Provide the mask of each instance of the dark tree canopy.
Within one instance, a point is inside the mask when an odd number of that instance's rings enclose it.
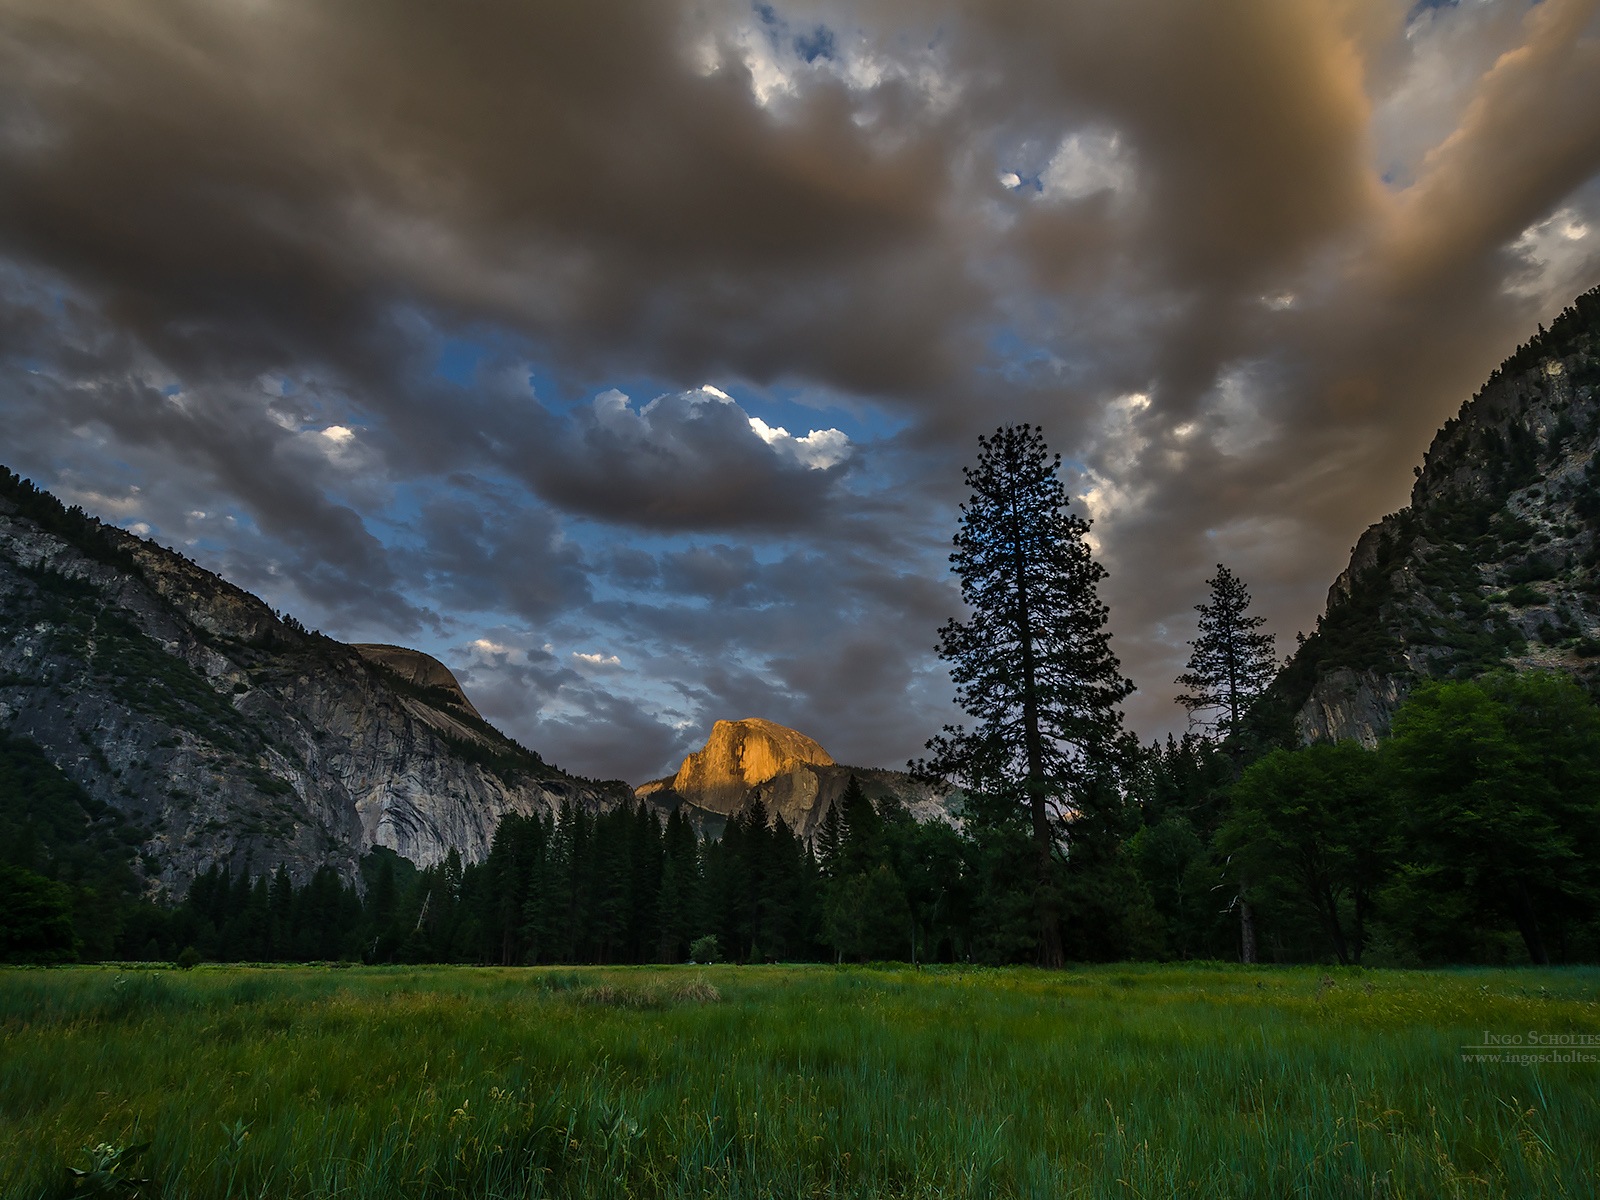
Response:
[[[1428,682],[1420,685],[1395,717],[1393,738],[1382,748],[1404,811],[1407,836],[1405,888],[1419,908],[1454,911],[1483,926],[1502,916],[1514,922],[1532,963],[1551,962],[1550,933],[1594,918],[1600,878],[1600,712],[1579,685],[1566,676],[1532,673],[1524,675],[1496,674],[1474,682]]]
[[[1193,648],[1186,672],[1175,681],[1188,690],[1176,700],[1193,713],[1217,713],[1209,722],[1225,740],[1239,736],[1248,707],[1270,684],[1276,672],[1274,636],[1259,631],[1266,618],[1246,614],[1251,598],[1242,581],[1221,563],[1215,576],[1206,582],[1211,591],[1209,602],[1195,606],[1200,615],[1198,637],[1189,643]]]
[[[939,654],[950,666],[958,703],[977,723],[971,730],[955,725],[928,743],[933,756],[919,768],[955,780],[972,790],[1010,798],[1025,809],[1033,827],[1041,960],[1051,965],[1061,962],[1061,940],[1053,894],[1054,858],[1068,819],[1107,765],[1121,734],[1120,703],[1132,690],[1109,646],[1106,610],[1095,590],[1105,573],[1086,545],[1087,521],[1071,512],[1058,472],[1061,458],[1051,455],[1038,428],[1006,426],[979,440],[979,462],[964,472],[971,495],[963,510],[951,560],[971,615],[965,621],[952,619],[940,630]]]

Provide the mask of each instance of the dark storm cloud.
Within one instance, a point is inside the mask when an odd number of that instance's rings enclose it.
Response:
[[[591,598],[587,567],[579,548],[563,541],[556,521],[548,511],[520,503],[516,497],[481,488],[454,490],[426,503],[414,529],[421,545],[407,556],[407,568],[424,582],[433,601],[446,609],[511,613],[528,620],[540,620],[585,603]]]
[[[746,68],[714,39],[699,38],[670,4],[605,2],[570,8],[491,2],[456,11],[422,3],[221,7],[195,1],[164,6],[17,6],[7,18],[9,96],[0,236],[13,254],[48,263],[98,291],[112,312],[175,361],[227,371],[311,357],[373,382],[395,348],[383,320],[393,302],[416,299],[454,319],[510,320],[543,335],[569,362],[615,366],[625,346],[639,365],[770,373],[791,368],[798,345],[816,345],[844,380],[868,389],[926,384],[948,360],[943,341],[961,312],[959,272],[920,266],[953,258],[931,237],[945,164],[938,142],[919,135],[886,150],[855,125],[845,89],[824,82],[777,120],[752,100]]]
[[[636,411],[625,396],[613,391],[603,394],[573,422],[574,427],[530,449],[527,471],[541,496],[567,511],[658,531],[724,528],[781,528],[815,524],[832,501],[831,488],[843,466],[813,466],[770,445],[756,433],[744,411],[727,399],[701,392],[660,396]]]
[[[8,261],[0,321],[10,445],[58,479],[115,478],[120,513],[184,530],[220,561],[313,604],[354,634],[361,620],[453,638],[493,608],[521,640],[472,670],[519,734],[569,741],[578,768],[598,771],[608,722],[626,733],[628,771],[676,754],[718,715],[768,715],[806,729],[841,757],[897,762],[942,721],[948,692],[928,651],[954,596],[943,563],[974,435],[1004,420],[1037,420],[1066,459],[1095,528],[1137,728],[1173,723],[1171,696],[1205,577],[1223,560],[1243,574],[1288,649],[1364,525],[1401,504],[1430,433],[1534,325],[1600,276],[1600,31],[1595,0],[1409,9],[1387,0],[1254,0],[828,4],[520,3],[11,3],[0,6],[0,247]],[[863,424],[849,446],[756,427],[761,397],[795,385],[840,398]],[[433,372],[450,338],[492,346],[469,383]],[[714,379],[741,395],[738,405],[696,388]]]

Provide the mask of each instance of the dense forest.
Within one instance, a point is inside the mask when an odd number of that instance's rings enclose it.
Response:
[[[137,833],[74,787],[25,742],[0,742],[0,874],[11,901],[4,955],[14,961],[84,959],[538,963],[808,960],[1035,961],[1032,881],[1013,866],[1026,859],[1030,827],[1018,807],[970,797],[962,826],[916,823],[891,803],[875,809],[854,786],[808,846],[754,802],[716,841],[698,838],[686,818],[643,807],[504,819],[487,860],[464,867],[455,856],[425,871],[381,848],[366,858],[359,887],[326,869],[297,885],[285,873],[207,872],[175,909],[139,899],[128,862]],[[1230,740],[1198,734],[1138,748],[1126,743],[1123,777],[1073,820],[1056,880],[1068,959],[1238,959],[1241,903],[1251,904],[1262,961],[1391,964],[1596,960],[1600,944],[1600,711],[1580,687],[1563,676],[1534,674],[1423,684],[1398,714],[1393,735],[1374,751],[1349,743],[1290,748],[1252,741],[1244,768]]]

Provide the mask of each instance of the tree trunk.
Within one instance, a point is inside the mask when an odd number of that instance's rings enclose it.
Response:
[[[1551,963],[1535,916],[1532,903],[1525,885],[1519,880],[1514,890],[1514,917],[1532,962],[1536,965],[1546,966]]]
[[[1039,923],[1039,959],[1041,966],[1057,969],[1065,964],[1059,917],[1051,877],[1053,873],[1053,848],[1042,781],[1030,781],[1034,838],[1037,857],[1036,910]]]
[[[1023,526],[1020,519],[1019,506],[1013,490],[1011,505],[1014,583],[1016,591],[1018,637],[1022,672],[1021,688],[1028,795],[1037,862],[1036,903],[1040,937],[1039,950],[1041,966],[1058,968],[1065,964],[1059,918],[1051,885],[1053,845],[1046,800],[1047,784],[1044,768],[1045,751],[1040,725],[1037,674],[1032,625],[1033,617],[1028,585]]]
[[[1326,914],[1326,927],[1334,947],[1339,964],[1343,966],[1350,964],[1350,956],[1343,930],[1339,920],[1337,902],[1330,889],[1325,886],[1322,890],[1321,904]]]
[[[1241,891],[1239,903],[1240,917],[1241,963],[1252,964],[1257,963],[1257,952],[1256,933],[1252,907],[1248,900],[1244,898],[1244,882],[1241,880]]]

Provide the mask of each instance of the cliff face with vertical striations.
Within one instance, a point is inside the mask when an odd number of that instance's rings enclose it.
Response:
[[[749,718],[735,721],[716,720],[704,748],[687,756],[675,776],[642,785],[635,794],[664,809],[684,804],[700,826],[713,832],[721,828],[721,822],[758,798],[775,818],[783,820],[798,836],[810,839],[831,806],[841,797],[852,774],[874,804],[891,795],[918,820],[951,819],[952,795],[900,772],[838,765],[818,742],[792,729],[763,719]]]
[[[1583,295],[1555,323],[1518,350],[1437,434],[1418,472],[1409,507],[1385,517],[1363,534],[1329,593],[1326,611],[1274,684],[1275,692],[1293,711],[1301,740],[1351,739],[1374,745],[1417,679],[1475,676],[1498,668],[1563,670],[1593,685],[1600,682],[1600,288]]]
[[[397,646],[346,646],[275,615],[262,601],[169,551],[67,509],[7,473],[0,475],[0,728],[34,742],[73,780],[121,814],[134,834],[140,867],[151,886],[180,895],[192,878],[215,863],[260,874],[283,864],[300,880],[325,863],[353,879],[359,857],[373,846],[385,846],[423,866],[439,862],[453,846],[467,862],[484,858],[501,814],[548,812],[565,801],[598,809],[629,800],[627,786],[579,780],[552,767],[484,722],[443,663]]]

